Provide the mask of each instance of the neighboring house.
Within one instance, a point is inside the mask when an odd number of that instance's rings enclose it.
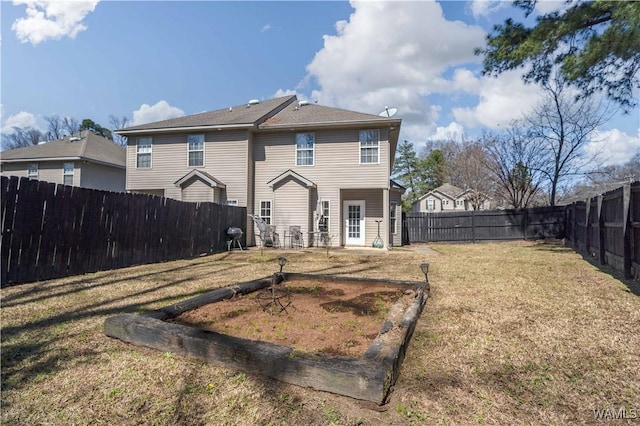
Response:
[[[27,177],[52,183],[119,192],[124,192],[126,173],[125,166],[126,150],[109,140],[88,131],[82,131],[79,136],[67,137],[33,146],[13,149],[0,153],[1,175]]]
[[[390,181],[401,120],[322,106],[297,100],[296,96],[287,96],[260,102],[252,99],[248,104],[122,129],[115,132],[128,137],[127,160],[127,191],[159,195],[183,201],[210,201],[246,207],[248,213],[262,217],[267,223],[274,225],[281,238],[290,226],[300,226],[307,246],[318,236],[309,233],[327,230],[332,237],[332,245],[371,246],[377,235],[377,221],[381,221],[381,235],[385,246],[401,244],[400,203],[404,188]],[[249,244],[254,244],[252,220],[247,223]]]
[[[464,190],[447,183],[445,183],[437,188],[433,189],[416,200],[413,204],[412,212],[436,212],[462,210],[474,210],[469,198],[471,194],[471,190]],[[482,203],[479,210],[484,210],[489,209],[489,200]]]

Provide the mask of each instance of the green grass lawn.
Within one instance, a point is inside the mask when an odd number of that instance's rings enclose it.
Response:
[[[404,250],[364,253],[341,250],[309,252],[299,250],[284,253],[290,260],[284,270],[381,278],[424,280],[418,264],[427,260],[431,265],[431,294],[409,347],[399,378],[386,406],[377,407],[340,396],[299,388],[257,376],[126,344],[103,335],[102,326],[105,317],[126,312],[134,313],[158,308],[220,286],[267,276],[277,269],[276,252],[234,252],[182,261],[136,267],[2,288],[2,385],[1,421],[3,425],[133,424],[184,425],[219,424],[543,424],[595,423],[594,409],[623,408],[640,415],[640,297],[631,294],[622,283],[592,266],[571,250],[558,245],[527,242],[512,243],[432,245],[434,254],[420,254]]]

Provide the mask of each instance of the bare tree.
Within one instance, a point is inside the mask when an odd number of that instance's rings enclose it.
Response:
[[[6,150],[31,146],[36,145],[41,141],[45,140],[45,135],[37,129],[30,127],[23,128],[17,127],[13,127],[13,131],[14,132],[2,135],[2,148]]]
[[[80,124],[77,119],[76,119],[72,117],[65,117],[61,120],[63,120],[63,124],[62,126],[65,133],[70,136],[71,135],[77,134],[80,130]]]
[[[64,120],[59,116],[55,114],[43,117],[47,123],[47,129],[50,135],[50,139],[59,139],[64,137]]]
[[[109,124],[111,128],[113,140],[115,143],[121,146],[127,146],[127,137],[114,133],[115,130],[121,129],[125,127],[129,124],[129,120],[126,116],[118,117],[114,115],[109,115]]]
[[[491,171],[487,166],[488,160],[488,155],[487,151],[482,143],[478,141],[468,141],[454,142],[447,144],[447,152],[449,153],[447,163],[449,181],[454,185],[464,189],[471,190],[467,198],[474,211],[481,209],[485,202],[491,198],[491,195],[495,190],[494,180]]]
[[[497,186],[496,191],[512,208],[523,208],[528,207],[539,192],[545,176],[541,168],[545,165],[545,159],[543,155],[543,148],[534,139],[530,138],[522,124],[515,121],[510,129],[499,135],[488,134],[483,136],[483,144],[487,154],[486,165],[496,179]]]
[[[550,205],[555,205],[560,185],[571,177],[584,174],[590,167],[596,166],[596,157],[587,155],[585,147],[590,141],[589,137],[596,129],[610,118],[610,112],[602,105],[588,98],[577,98],[566,93],[564,82],[558,77],[552,81],[542,84],[546,95],[544,100],[525,117],[526,126],[530,137],[543,148],[540,154],[545,158],[546,164],[541,165],[541,170],[548,180],[550,189],[549,200]]]

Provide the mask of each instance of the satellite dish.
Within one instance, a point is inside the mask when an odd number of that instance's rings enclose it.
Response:
[[[387,117],[389,118],[394,116],[397,112],[397,108],[393,108],[385,107],[385,110],[380,113],[379,116],[383,117]]]

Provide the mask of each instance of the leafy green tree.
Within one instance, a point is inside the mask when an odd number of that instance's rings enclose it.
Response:
[[[528,69],[523,78],[528,82],[545,83],[550,79],[556,67],[564,80],[580,89],[583,96],[588,96],[599,90],[604,90],[608,96],[627,111],[638,103],[632,91],[640,87],[640,1],[567,0],[568,8],[563,11],[556,11],[538,17],[534,26],[529,28],[510,19],[494,27],[494,33],[487,36],[487,48],[476,48],[476,54],[484,54],[484,74],[497,75],[508,70],[523,68]],[[514,5],[524,11],[527,18],[533,11],[538,0],[515,0]]]
[[[446,182],[447,169],[445,157],[443,151],[439,149],[435,149],[430,152],[428,156],[420,161],[419,170],[419,175],[418,188],[421,193],[420,195],[438,187]]]

